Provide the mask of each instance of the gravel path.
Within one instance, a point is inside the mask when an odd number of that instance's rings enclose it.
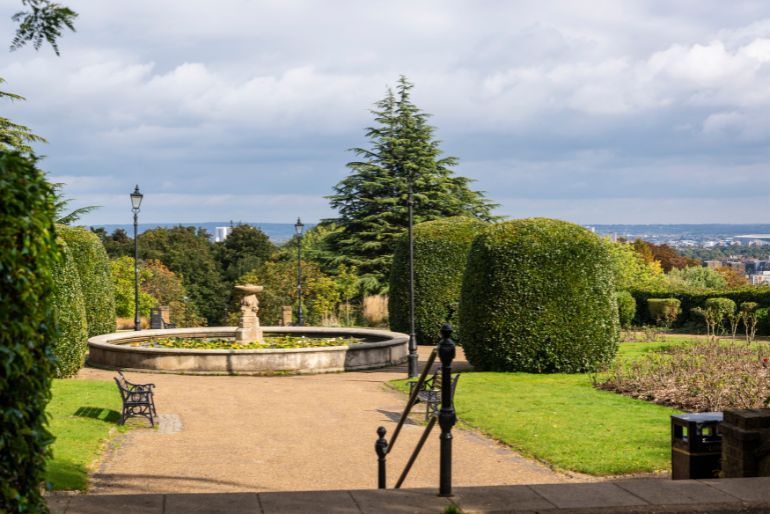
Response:
[[[193,376],[127,373],[130,381],[155,383],[160,429],[138,428],[115,438],[92,477],[91,494],[325,490],[376,488],[376,457],[374,451],[377,427],[383,424],[391,435],[405,402],[405,396],[388,388],[384,382],[405,376],[404,366],[377,371],[305,376],[250,377],[228,376]],[[469,431],[456,429],[454,433],[454,485],[459,486],[549,483],[591,481],[589,477],[564,475],[523,457],[485,437]],[[438,480],[438,431],[436,427],[403,487],[436,487]],[[414,421],[406,425],[388,461],[388,487],[392,487],[424,428]],[[84,368],[78,377],[111,379],[113,372]],[[422,359],[430,349],[421,348]],[[147,421],[136,420],[143,427]]]

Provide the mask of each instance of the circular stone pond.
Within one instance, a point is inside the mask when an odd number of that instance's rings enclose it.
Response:
[[[160,347],[152,341],[178,338],[207,340],[235,338],[237,327],[201,327],[189,328],[134,331],[108,334],[93,337],[88,340],[89,352],[88,365],[101,368],[188,374],[220,374],[255,375],[323,373],[373,369],[399,364],[406,360],[408,335],[382,330],[356,328],[298,327],[262,327],[265,337],[303,336],[309,339],[349,338],[351,343],[338,346],[328,346],[275,349],[196,349]]]

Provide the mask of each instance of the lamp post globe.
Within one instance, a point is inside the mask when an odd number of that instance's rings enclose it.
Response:
[[[302,307],[302,292],[301,259],[301,255],[302,241],[304,225],[299,217],[298,218],[294,226],[297,237],[297,293],[298,303],[297,322],[297,326],[304,326],[303,312]]]
[[[130,194],[133,216],[134,240],[134,254],[135,310],[135,317],[134,330],[137,331],[141,330],[141,323],[139,305],[139,283],[138,260],[138,214],[142,203],[143,195],[140,191],[138,185],[136,185],[135,190]]]

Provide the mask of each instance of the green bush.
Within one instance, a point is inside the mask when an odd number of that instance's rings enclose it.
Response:
[[[663,325],[669,327],[674,323],[681,312],[681,302],[675,298],[650,298],[647,302],[648,309],[650,318],[654,320],[656,324]]]
[[[634,289],[630,291],[638,303],[635,323],[641,325],[655,323],[649,315],[647,304],[648,298],[676,298],[681,301],[682,314],[678,319],[676,324],[684,324],[692,322],[700,322],[697,315],[692,312],[695,307],[703,307],[707,298],[718,297],[728,298],[739,304],[746,302],[753,302],[765,308],[770,307],[770,286],[745,286],[737,288],[720,290],[660,289]],[[770,334],[770,327],[765,328],[760,323],[759,334]]]
[[[72,254],[77,268],[85,304],[88,333],[88,337],[114,332],[116,328],[115,319],[115,295],[108,256],[98,236],[89,230],[59,225],[57,231],[65,241]]]
[[[462,340],[457,310],[468,253],[473,240],[487,224],[477,219],[464,217],[454,217],[417,224],[414,228],[415,306],[415,329],[417,343],[435,344],[440,337],[439,329],[446,320],[450,306],[454,312],[451,321],[458,342]],[[395,250],[391,272],[389,295],[389,318],[391,330],[410,333],[409,314],[409,256],[408,239],[405,235],[398,243]]]
[[[614,288],[614,277],[608,250],[598,237],[582,227],[559,220],[534,218],[501,223],[488,227],[473,241],[463,282],[460,306],[460,320],[463,327],[463,341],[466,357],[477,369],[490,370],[542,372],[582,372],[594,370],[610,362],[616,353],[619,336],[618,310]]]
[[[47,512],[46,504],[41,494],[48,448],[53,439],[46,427],[45,407],[49,400],[53,359],[50,349],[55,333],[50,299],[53,289],[52,269],[59,255],[54,233],[54,209],[53,190],[33,161],[15,153],[2,153],[0,157],[0,276],[0,381],[0,512]]]
[[[88,334],[84,299],[76,264],[71,252],[63,239],[58,237],[57,241],[59,245],[62,257],[54,268],[54,277],[55,283],[53,299],[54,312],[57,324],[58,334],[54,342],[53,351],[56,358],[55,374],[58,378],[74,375],[83,365],[87,348],[87,342]]]
[[[636,302],[632,295],[627,291],[619,291],[617,294],[617,298],[619,318],[620,323],[622,328],[628,328],[631,326],[636,314]]]

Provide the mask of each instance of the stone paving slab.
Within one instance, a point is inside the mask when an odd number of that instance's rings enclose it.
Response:
[[[647,504],[644,500],[611,482],[583,484],[578,487],[574,484],[547,484],[530,486],[533,490],[558,508],[567,509],[602,507],[607,505],[618,506],[630,506]]]
[[[465,514],[542,513],[602,514],[607,513],[631,514],[654,513],[770,513],[770,479],[765,478],[687,481],[671,481],[667,479],[634,479],[615,482],[547,485],[526,485],[456,488],[451,499],[438,497],[436,488],[393,490],[348,490],[326,491],[179,494],[50,496],[49,503],[54,514],[126,513],[131,514],[231,513],[284,514],[326,513],[335,514],[412,514],[443,513],[445,508],[453,503],[460,506]]]

